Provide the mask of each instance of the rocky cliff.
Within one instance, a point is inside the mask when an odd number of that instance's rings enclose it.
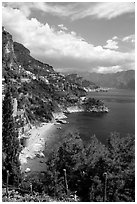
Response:
[[[9,82],[12,87],[12,91],[13,101],[17,103],[12,106],[16,107],[17,111],[13,111],[17,113],[17,117],[22,119],[25,124],[32,124],[38,121],[47,121],[52,120],[53,116],[53,112],[64,111],[68,106],[75,105],[79,102],[80,97],[86,95],[85,87],[81,84],[59,73],[54,71],[53,67],[45,63],[43,63],[35,59],[30,55],[30,51],[21,44],[16,42],[13,42],[11,34],[9,33],[3,28],[2,33],[2,66],[3,88],[3,99],[6,89],[6,87]]]
[[[83,103],[82,98],[86,96],[88,90],[97,87],[94,83],[84,80],[79,76],[74,74],[66,76],[54,71],[53,67],[45,63],[39,61],[35,59],[30,55],[30,51],[21,44],[16,42],[13,42],[11,34],[9,33],[3,28],[2,35],[2,69],[3,81],[2,79],[3,87],[3,100],[6,91],[6,87],[10,84],[12,93],[13,103],[13,109],[14,117],[17,121],[20,136],[26,133],[31,127],[37,123],[51,121],[54,117],[55,113],[68,112],[68,107],[77,107],[81,110],[86,110],[87,108]],[[88,104],[88,110],[93,109],[92,105],[97,106],[99,105],[95,103]]]

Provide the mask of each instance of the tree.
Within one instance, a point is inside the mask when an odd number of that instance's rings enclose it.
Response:
[[[3,117],[2,132],[2,150],[5,155],[6,155],[3,164],[4,165],[3,172],[3,182],[5,182],[6,178],[6,172],[8,169],[9,173],[9,183],[12,184],[18,184],[20,177],[20,172],[19,153],[19,143],[18,136],[17,125],[13,117],[13,113],[12,96],[11,87],[8,83],[6,92],[3,103],[3,112],[2,119]]]
[[[135,143],[135,139],[134,135],[128,135],[124,137],[119,137],[121,136],[117,133],[112,133],[109,138],[108,141],[108,149],[109,153],[108,158],[106,161],[108,165],[108,170],[109,174],[108,179],[108,198],[109,200],[114,202],[123,201],[132,201],[132,203],[135,199]]]
[[[85,161],[85,152],[84,148],[83,143],[78,134],[72,135],[73,134],[68,134],[68,135],[64,137],[63,141],[61,141],[59,145],[50,153],[47,163],[47,173],[46,178],[47,176],[48,192],[52,195],[57,194],[59,197],[64,196],[65,192],[64,177],[64,173],[63,169],[66,169],[67,179],[68,183],[69,191],[76,191],[79,184],[79,180],[81,176],[82,172],[82,165],[84,165]]]
[[[106,201],[114,202],[123,201],[135,201],[135,188],[134,155],[134,136],[126,136],[121,138],[119,134],[113,133],[109,138],[106,146],[99,142],[95,136],[92,136],[89,144],[85,146],[80,138],[78,134],[72,135],[70,134],[65,137],[50,154],[47,164],[47,172],[46,176],[45,185],[49,187],[47,191],[52,195],[55,194],[60,197],[64,195],[65,189],[64,191],[63,169],[66,169],[68,185],[70,192],[77,191],[77,195],[81,200],[83,202],[98,202],[103,201],[104,195]],[[107,177],[104,176],[107,175]]]

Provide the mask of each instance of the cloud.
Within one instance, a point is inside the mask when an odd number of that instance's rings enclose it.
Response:
[[[63,30],[67,30],[66,31],[68,30],[67,27],[66,28],[63,24],[59,24],[58,27],[59,27]]]
[[[115,41],[110,39],[111,40],[107,40],[107,43],[104,47],[103,45],[104,48],[113,49],[118,49],[118,42]]]
[[[128,42],[135,43],[135,35],[133,34],[128,36],[127,36],[122,39],[123,42]]]
[[[75,13],[75,9],[74,8],[76,4],[75,3],[70,5],[64,6],[59,3],[56,6],[55,3],[36,2],[7,2],[9,3],[3,2],[3,6],[9,7],[12,8],[21,10],[25,15],[27,18],[30,15],[32,10],[34,9],[47,13],[51,13],[52,15],[61,16],[67,16],[65,17],[73,15]]]
[[[135,11],[135,8],[134,3],[124,2],[109,2],[105,3],[100,3],[95,6],[91,12],[92,13],[91,15],[95,16],[95,17],[100,19],[101,18],[109,19],[116,18],[118,16],[122,15],[126,13],[131,13]],[[87,15],[89,15],[91,14],[87,12]]]
[[[126,52],[124,53],[109,49],[105,49],[101,46],[95,46],[87,42],[81,37],[78,36],[74,31],[62,30],[57,31],[47,23],[43,24],[41,23],[35,18],[28,19],[22,10],[10,8],[11,7],[3,7],[2,11],[3,13],[3,24],[6,30],[12,34],[14,40],[23,44],[31,51],[31,55],[38,59],[42,60],[44,62],[49,63],[54,66],[58,68],[65,67],[72,67],[75,69],[83,69],[92,70],[92,67],[100,67],[98,66],[107,67],[111,67],[119,65],[124,67],[125,64],[129,64],[134,62],[134,52]]]
[[[30,14],[32,9],[36,9],[42,11],[46,13],[50,13],[50,14],[62,17],[68,17],[72,20],[74,20],[81,19],[86,17],[91,16],[98,19],[102,19],[102,18],[110,20],[110,19],[115,18],[118,16],[128,13],[134,13],[135,11],[135,4],[132,2],[118,2],[94,3],[88,2],[84,3],[84,2],[79,3],[77,2],[67,3],[63,5],[58,2],[54,3],[36,2],[11,2],[7,3],[2,4],[11,7],[20,9],[27,16],[31,15]]]
[[[120,39],[116,36],[115,36],[111,39],[113,40],[117,40]]]
[[[115,73],[119,71],[122,71],[123,70],[121,66],[117,65],[115,66],[107,67],[99,66],[96,70],[97,73]]]
[[[6,7],[20,9],[24,14],[27,18],[31,13],[31,9],[32,9],[34,4],[29,2],[24,2],[26,3],[22,2],[7,2],[9,3],[5,2],[1,3],[4,4],[2,5]],[[37,5],[36,3],[35,6]]]

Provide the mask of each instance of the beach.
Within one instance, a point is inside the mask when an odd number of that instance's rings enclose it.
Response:
[[[33,126],[33,128],[29,131],[30,136],[27,140],[26,138],[26,145],[21,152],[19,158],[21,165],[21,171],[23,172],[27,169],[28,171],[32,171],[33,164],[34,162],[36,166],[39,166],[40,159],[43,159],[45,156],[43,152],[44,152],[45,147],[45,143],[49,141],[53,137],[55,132],[56,132],[58,125],[59,124],[51,122],[49,123],[42,123],[39,127]]]

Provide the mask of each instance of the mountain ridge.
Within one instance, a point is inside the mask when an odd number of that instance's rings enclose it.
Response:
[[[80,76],[89,81],[91,81],[99,86],[107,87],[112,88],[130,89],[135,89],[135,71],[133,70],[126,70],[128,71],[124,71],[113,73],[107,73],[107,74],[92,72],[94,73],[82,72],[74,72],[76,73]],[[68,75],[68,72],[67,73]]]

